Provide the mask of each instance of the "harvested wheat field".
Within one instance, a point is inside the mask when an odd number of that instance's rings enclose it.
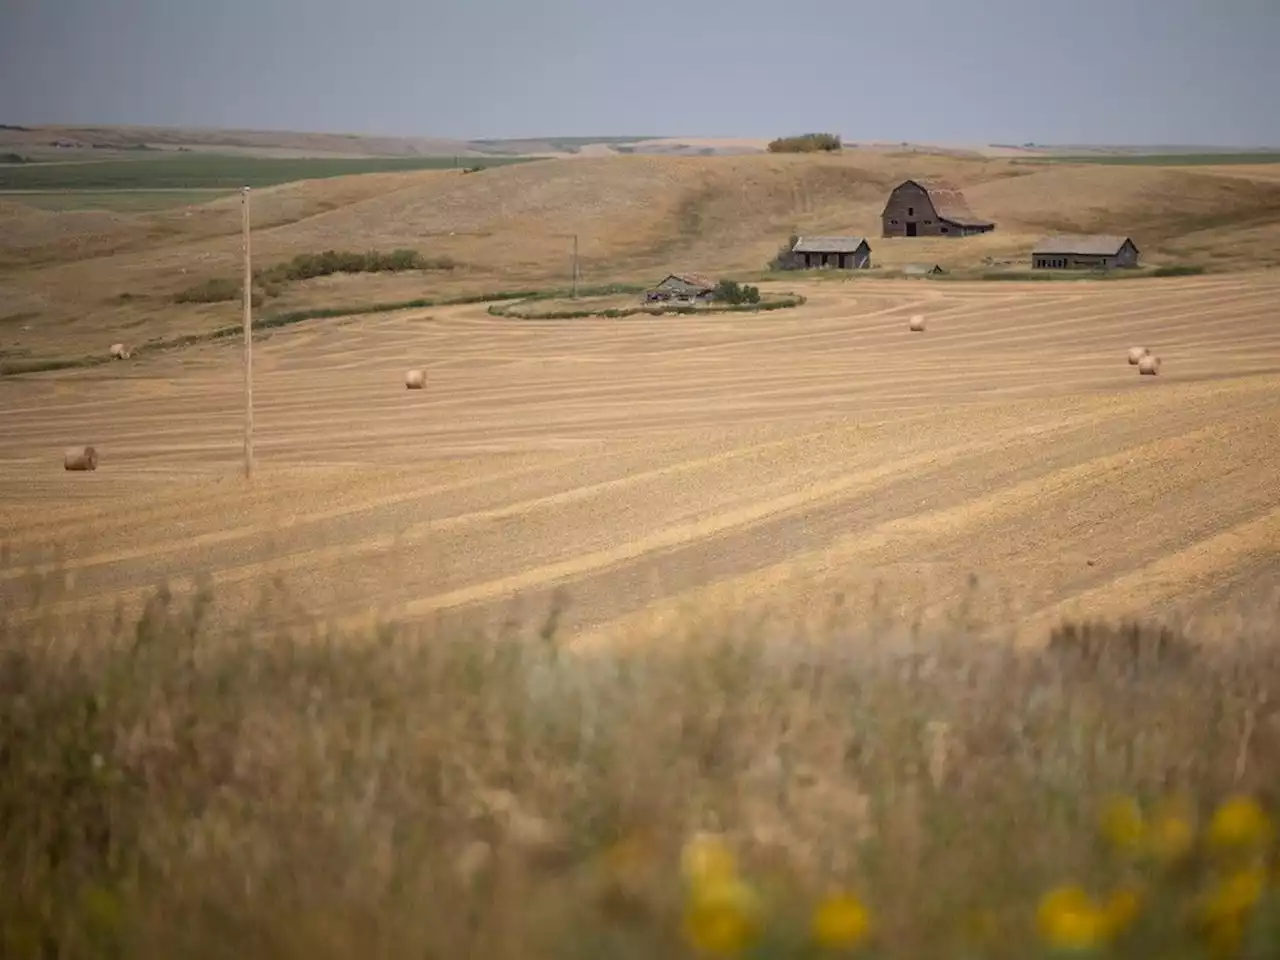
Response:
[[[1133,611],[1216,622],[1280,584],[1280,400],[1280,328],[1272,320],[1280,276],[1264,272],[1124,282],[933,284],[893,281],[787,285],[809,296],[805,306],[772,314],[528,322],[491,317],[481,305],[304,324],[262,338],[255,347],[256,477],[241,479],[242,369],[238,343],[211,344],[102,367],[0,380],[0,516],[13,552],[0,571],[0,589],[17,603],[37,561],[60,593],[40,614],[109,614],[118,602],[132,607],[165,578],[182,594],[206,574],[224,611],[243,609],[278,579],[288,607],[360,622],[374,608],[386,616],[490,627],[516,612],[540,617],[563,590],[562,629],[580,641],[688,627],[687,611],[711,617],[758,600],[813,616],[843,592],[847,614],[953,610],[971,573],[979,577],[974,614],[1036,630],[1077,606],[1094,615]],[[64,448],[92,444],[100,457],[95,472],[63,471]],[[1158,376],[1141,376],[1126,358],[1136,344],[1161,358]],[[405,390],[405,370],[423,369],[425,389]],[[907,329],[912,314],[927,317],[924,333]]]

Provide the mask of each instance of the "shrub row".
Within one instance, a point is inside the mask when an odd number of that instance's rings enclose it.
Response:
[[[706,306],[639,306],[628,308],[610,308],[602,310],[568,310],[539,313],[522,312],[517,309],[518,304],[505,306],[498,304],[489,307],[489,313],[493,316],[542,320],[580,319],[595,317],[615,319],[644,314],[650,316],[675,315],[690,315],[754,311],[765,312],[795,307],[804,303],[806,298],[796,294],[787,294],[775,300]]]
[[[1205,273],[1205,267],[1196,265],[1168,265],[1158,267],[1151,271],[1151,276],[1160,277],[1195,276],[1201,275]]]
[[[750,285],[742,285],[735,281],[726,279],[719,281],[712,296],[715,301],[731,305],[756,304],[761,303],[761,295],[758,287]]]
[[[401,248],[389,252],[373,251],[364,252],[327,250],[319,254],[299,254],[288,261],[263,270],[255,278],[264,281],[299,281],[341,273],[361,273],[400,272],[414,270],[454,270],[458,264],[447,256],[426,258],[416,250]]]
[[[216,303],[242,300],[243,292],[243,283],[223,278],[211,278],[186,289],[177,294],[174,299],[178,303]],[[264,293],[259,290],[253,290],[250,300],[254,306],[260,306],[264,299]]]
[[[415,250],[402,248],[388,252],[376,251],[360,252],[327,250],[319,254],[300,254],[287,261],[254,272],[255,293],[253,305],[260,305],[264,298],[280,296],[282,284],[344,273],[382,273],[455,269],[459,264],[447,256],[428,258]],[[213,278],[190,287],[174,296],[177,303],[212,303],[233,301],[241,299],[243,286],[240,282],[223,278]]]

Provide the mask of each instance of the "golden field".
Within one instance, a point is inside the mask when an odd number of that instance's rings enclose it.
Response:
[[[375,174],[267,188],[254,195],[256,264],[321,250],[409,247],[460,261],[452,272],[333,276],[292,284],[257,313],[564,284],[571,234],[579,234],[583,282],[653,280],[672,268],[756,275],[790,230],[871,234],[887,187],[908,173],[951,176],[999,230],[963,241],[872,241],[877,265],[936,259],[951,269],[1022,257],[1039,232],[1060,227],[1126,230],[1151,262],[1230,264],[1240,269],[1201,277],[1059,283],[778,280],[810,298],[800,309],[691,322],[686,318],[521,322],[489,316],[482,304],[317,321],[264,334],[255,354],[257,478],[249,487],[238,479],[242,414],[240,350],[235,340],[143,355],[122,364],[8,378],[1,384],[0,486],[12,544],[22,548],[65,541],[76,610],[140,596],[160,576],[211,571],[221,596],[281,574],[305,599],[349,614],[374,604],[409,613],[491,611],[519,593],[540,604],[558,586],[575,595],[573,623],[596,626],[715,594],[809,594],[838,573],[887,578],[916,601],[973,571],[1018,590],[1017,602],[1045,614],[1076,598],[1108,611],[1165,604],[1187,610],[1231,584],[1271,577],[1274,385],[1280,370],[1280,331],[1268,320],[1280,278],[1262,267],[1280,248],[1280,184],[1207,170],[1090,166],[1034,167],[917,154],[910,170],[887,154],[857,150],[836,158],[777,156],[546,161],[463,176],[450,172]],[[176,305],[164,296],[209,278],[238,276],[239,198],[152,214],[48,213],[10,204],[2,286],[13,318],[0,329],[12,358],[72,358],[237,323],[239,303]],[[58,470],[64,445],[96,444],[104,461],[93,476]],[[1160,377],[1139,377],[1123,358],[1130,344],[1147,345],[1165,361]],[[422,365],[429,375],[425,393],[404,391],[403,370]],[[928,316],[926,334],[906,332],[913,312]]]
[[[1080,599],[1094,612],[1197,612],[1226,588],[1274,583],[1276,386],[1280,379],[1280,330],[1266,320],[1280,276],[1259,273],[1193,278],[1062,283],[813,282],[788,285],[809,297],[805,306],[772,314],[522,322],[490,316],[482,304],[305,324],[273,332],[255,345],[255,446],[259,473],[250,485],[239,478],[243,414],[241,348],[232,340],[100,367],[8,379],[4,384],[0,492],[13,547],[61,548],[63,568],[75,577],[66,608],[109,610],[120,596],[136,601],[162,577],[210,572],[220,597],[251,596],[267,577],[282,577],[307,609],[353,616],[374,604],[407,616],[483,613],[490,624],[516,593],[538,609],[558,587],[574,598],[565,628],[652,616],[684,601],[704,610],[750,597],[813,603],[819,594],[882,578],[908,601],[944,602],[971,571],[992,582],[1028,617]],[[95,444],[103,461],[92,475],[61,471],[64,446]],[[1124,356],[1130,344],[1148,345],[1164,361],[1159,377],[1140,377]],[[427,370],[425,391],[405,391],[401,377],[413,365]],[[909,333],[907,318],[925,314],[928,331]],[[17,561],[0,576],[12,587],[22,575]]]
[[[1025,255],[1039,233],[1070,227],[1131,233],[1149,262],[1215,267],[1203,276],[1049,282],[782,277],[760,280],[762,292],[797,291],[807,302],[775,313],[553,320],[500,319],[478,303],[311,320],[262,332],[254,342],[255,477],[242,479],[243,370],[237,338],[143,352],[126,361],[0,378],[0,734],[6,774],[0,786],[0,950],[5,956],[422,957],[680,956],[707,931],[745,936],[747,894],[730,882],[682,922],[681,849],[700,830],[726,837],[770,916],[760,957],[807,956],[793,936],[823,894],[852,890],[832,925],[859,931],[864,902],[885,955],[1024,957],[1040,938],[1111,956],[1228,956],[1250,910],[1273,922],[1280,883],[1269,824],[1237,816],[1249,860],[1214,866],[1193,856],[1170,876],[1094,845],[1095,819],[1113,793],[1173,805],[1187,845],[1221,846],[1221,799],[1246,792],[1275,820],[1271,781],[1280,756],[1280,661],[1276,661],[1280,347],[1274,307],[1280,288],[1280,181],[1236,169],[1056,166],[852,150],[842,157],[572,158],[481,172],[388,174],[255,190],[255,255],[265,265],[302,253],[408,247],[459,261],[456,270],[296,281],[258,313],[566,285],[571,235],[579,235],[586,283],[656,280],[676,268],[755,280],[790,231],[869,233],[879,265],[934,260],[961,271]],[[234,199],[149,214],[59,214],[0,204],[0,347],[10,359],[75,359],[237,323],[239,304],[174,305],[172,295],[203,280],[238,276],[239,205]],[[986,238],[912,243],[873,239],[885,190],[906,175],[947,174],[999,228]],[[1056,624],[1128,618],[1171,623],[1202,644],[1188,654],[1177,633],[1066,635],[1042,650]],[[1215,953],[1192,950],[1194,924],[1156,904],[1212,905]],[[1120,935],[1080,896],[1040,897],[1073,882],[1106,904],[1136,902]],[[100,450],[96,472],[64,472],[62,450],[81,443]],[[1159,376],[1140,376],[1125,356],[1137,344],[1162,358]],[[409,367],[426,370],[425,390],[404,389]],[[176,602],[147,603],[162,582]]]

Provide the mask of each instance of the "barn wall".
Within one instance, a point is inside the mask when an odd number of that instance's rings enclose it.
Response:
[[[914,184],[901,184],[891,193],[882,217],[882,236],[887,237],[907,237],[907,223],[916,223],[918,236],[940,236],[944,225],[939,220],[927,191]]]
[[[1110,268],[1121,265],[1117,256],[1109,255],[1075,254],[1037,254],[1032,261],[1035,269],[1087,269]]]
[[[1117,258],[1117,265],[1125,267],[1131,267],[1137,265],[1139,258],[1138,252],[1132,243],[1127,242],[1121,249]]]
[[[870,267],[870,253],[869,246],[864,245],[854,252],[836,253],[807,252],[800,255],[805,269],[815,269],[825,267],[833,269],[864,269]],[[824,256],[827,262],[823,264]]]

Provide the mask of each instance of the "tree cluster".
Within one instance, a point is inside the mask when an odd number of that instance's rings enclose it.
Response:
[[[837,134],[823,133],[808,133],[802,135],[777,138],[768,144],[768,152],[781,153],[837,152],[842,149],[841,137]]]
[[[758,287],[750,285],[741,285],[731,280],[721,280],[716,286],[713,296],[715,300],[732,305],[755,304],[760,302],[761,296]]]

